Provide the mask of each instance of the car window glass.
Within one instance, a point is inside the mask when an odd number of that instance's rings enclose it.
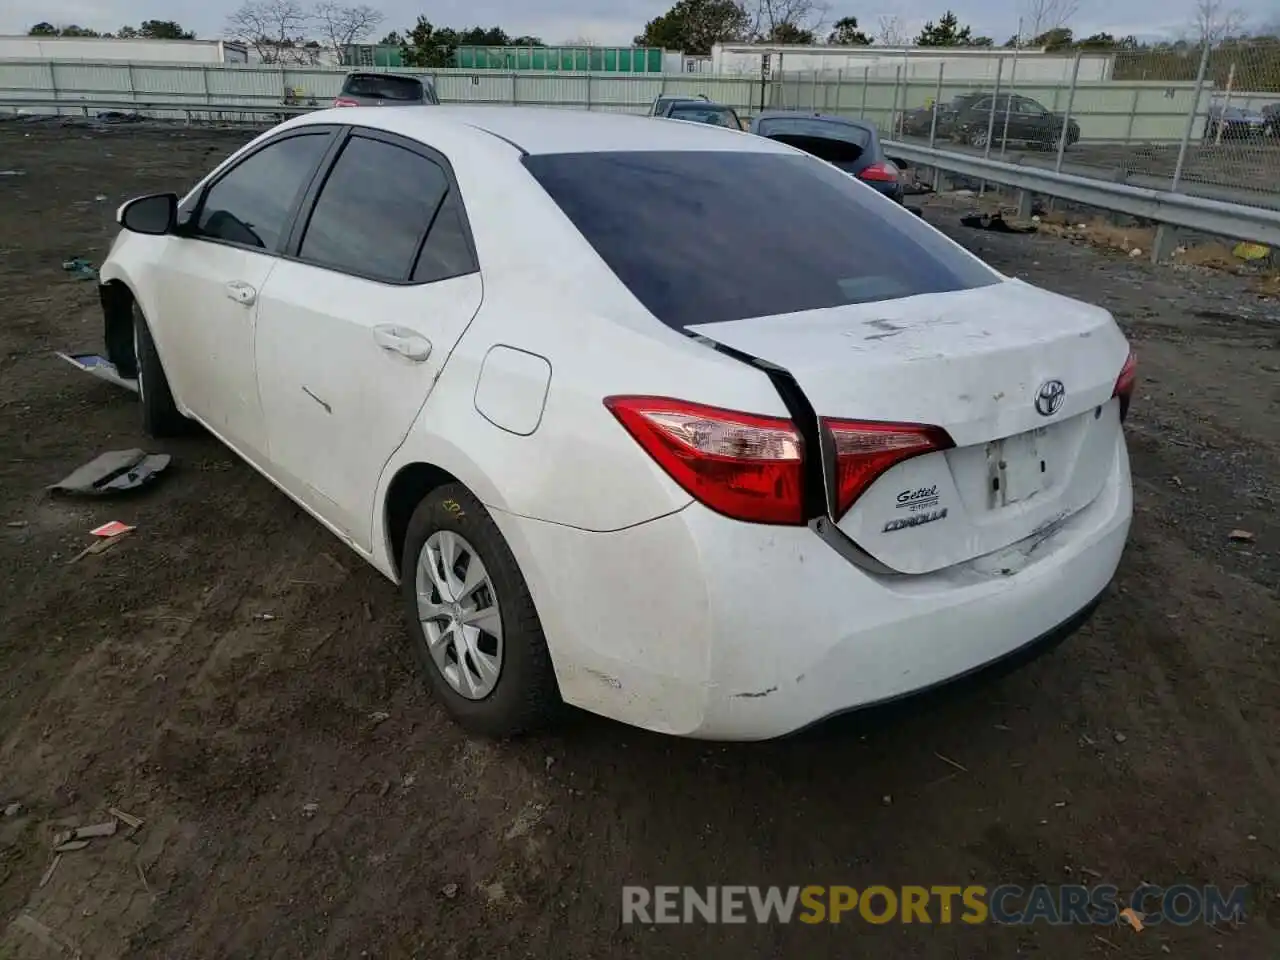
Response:
[[[462,213],[462,207],[456,188],[451,188],[437,214],[424,243],[412,276],[413,282],[433,282],[472,272],[476,269],[468,241]]]
[[[703,104],[689,103],[683,103],[673,106],[669,114],[670,118],[684,121],[697,122],[733,128],[741,128],[731,111],[722,107],[709,107]]]
[[[1033,101],[1024,100],[1017,102],[1017,107],[1019,112],[1024,114],[1038,116],[1042,115],[1046,112],[1042,106]]]
[[[447,177],[438,165],[416,153],[399,146],[355,136],[344,147],[319,194],[300,247],[299,256],[309,262],[379,280],[400,281],[406,280],[422,239],[447,190]]]
[[[315,166],[330,142],[327,131],[287,138],[271,144],[248,157],[215,183],[204,197],[196,229],[200,235],[272,251],[277,249],[299,194],[305,187]]]
[[[973,109],[978,110],[988,110],[992,107],[992,102],[991,98],[986,98],[976,102],[973,106]]]
[[[659,319],[676,328],[713,322],[783,314],[983,286],[997,282],[999,276],[912,214],[826,163],[799,154],[738,151],[656,151],[537,155],[524,158],[524,164],[619,279]]]
[[[760,119],[757,131],[759,135],[767,137],[788,136],[812,137],[847,141],[865,149],[871,142],[872,134],[870,129],[862,126],[817,118],[794,117]]]
[[[423,88],[421,83],[414,79],[394,76],[364,75],[353,75],[346,79],[342,92],[347,95],[397,101],[415,101],[423,99]]]

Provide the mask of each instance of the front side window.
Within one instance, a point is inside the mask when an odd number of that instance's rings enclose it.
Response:
[[[999,282],[999,276],[911,213],[826,163],[799,154],[745,151],[658,151],[533,155],[522,162],[618,278],[660,320],[674,328],[974,288]]]
[[[290,137],[273,143],[257,151],[215,182],[204,197],[196,225],[197,235],[275,252],[288,226],[295,204],[310,180],[313,170],[331,141],[329,131],[319,131]]]

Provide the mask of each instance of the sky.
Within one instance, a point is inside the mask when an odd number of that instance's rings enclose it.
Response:
[[[408,27],[420,13],[439,26],[500,26],[512,35],[533,34],[552,44],[584,39],[600,44],[628,44],[646,21],[670,8],[671,0],[416,0],[366,0],[386,15],[379,32]],[[225,18],[242,0],[5,0],[0,6],[0,34],[22,34],[34,23],[46,20],[62,25],[72,23],[106,32],[147,19],[175,19],[202,38],[221,37]],[[1017,30],[1018,17],[1028,0],[878,0],[874,3],[831,0],[830,21],[846,15],[858,16],[864,28],[874,28],[880,15],[897,15],[913,35],[927,19],[936,19],[948,6],[979,35],[987,35],[1002,43]],[[1080,37],[1103,30],[1118,36],[1133,34],[1145,39],[1174,38],[1190,33],[1196,0],[1080,0],[1079,10],[1069,23]],[[1248,26],[1276,19],[1276,0],[1225,0],[1245,14]]]

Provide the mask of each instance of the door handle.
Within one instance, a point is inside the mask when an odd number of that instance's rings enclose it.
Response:
[[[240,304],[247,306],[251,305],[256,301],[257,291],[253,286],[242,281],[230,281],[225,284],[224,291],[227,297]]]
[[[414,331],[392,325],[384,325],[373,328],[373,338],[381,349],[401,356],[415,362],[422,362],[428,359],[432,350],[432,345],[429,340]]]

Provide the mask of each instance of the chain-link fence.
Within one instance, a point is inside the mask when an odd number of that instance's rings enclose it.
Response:
[[[1280,42],[1273,39],[1231,40],[1214,45],[1188,44],[1112,53],[1088,51],[1055,55],[1013,50],[992,51],[984,58],[909,52],[856,69],[783,75],[772,84],[772,106],[863,118],[875,123],[883,136],[1157,189],[1173,189],[1230,202],[1280,208]]]

